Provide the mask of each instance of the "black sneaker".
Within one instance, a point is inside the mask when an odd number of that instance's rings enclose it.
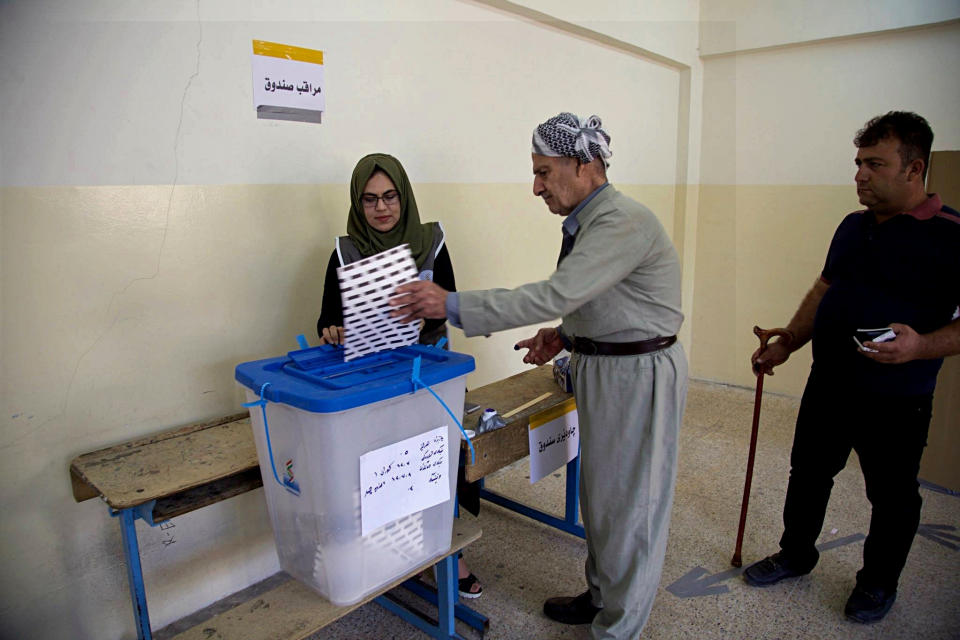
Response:
[[[589,590],[575,597],[558,597],[548,599],[544,605],[544,612],[547,617],[564,624],[577,625],[591,623],[602,608],[593,605]]]
[[[810,571],[797,571],[789,566],[782,552],[770,556],[748,567],[743,574],[744,580],[753,587],[765,587],[773,585],[785,579],[807,574]]]
[[[896,598],[896,591],[889,591],[882,589],[865,587],[857,584],[850,596],[845,607],[845,614],[847,618],[853,621],[866,624],[876,622],[882,619],[890,609]]]

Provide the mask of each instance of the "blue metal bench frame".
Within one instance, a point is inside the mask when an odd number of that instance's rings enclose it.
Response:
[[[580,458],[579,453],[574,459],[567,463],[566,472],[565,517],[561,519],[554,515],[513,500],[497,492],[485,488],[483,479],[479,480],[481,488],[480,497],[489,501],[578,537],[585,539],[585,532],[583,527],[579,522],[579,488]]]

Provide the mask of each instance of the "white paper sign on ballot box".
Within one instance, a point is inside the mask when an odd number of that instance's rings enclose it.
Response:
[[[450,499],[448,426],[442,426],[421,434],[364,454],[360,458],[361,528],[362,536],[400,518],[423,510]]]
[[[320,123],[325,104],[324,72],[322,51],[257,40],[253,40],[253,53],[251,60],[253,83],[253,99],[258,118]]]
[[[570,398],[559,405],[530,417],[529,426],[530,479],[531,485],[574,459],[579,453],[579,434],[578,415],[574,398]]]

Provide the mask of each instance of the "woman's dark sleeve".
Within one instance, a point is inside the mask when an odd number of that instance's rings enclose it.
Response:
[[[448,291],[456,291],[455,277],[450,256],[447,250],[446,243],[441,248],[434,262],[434,282],[443,288]]]
[[[446,290],[451,292],[456,291],[456,284],[451,259],[445,243],[434,260],[434,275],[433,279],[434,283]],[[447,319],[427,319],[424,324],[423,333],[436,329],[445,323]]]
[[[317,329],[318,337],[322,338],[322,330],[331,326],[343,326],[343,314],[339,283],[336,270],[340,266],[335,249],[331,255],[326,271],[323,292],[321,313],[318,320]]]

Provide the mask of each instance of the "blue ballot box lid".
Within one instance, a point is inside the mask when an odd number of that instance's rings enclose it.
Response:
[[[243,363],[236,367],[235,380],[258,394],[265,383],[271,383],[264,390],[264,398],[272,402],[283,403],[312,413],[332,413],[346,410],[413,392],[412,371],[415,358],[421,357],[419,378],[426,384],[431,386],[469,373],[475,369],[474,357],[430,346],[412,345],[376,353],[345,362],[343,348],[331,345],[325,345],[290,352],[285,356]]]

